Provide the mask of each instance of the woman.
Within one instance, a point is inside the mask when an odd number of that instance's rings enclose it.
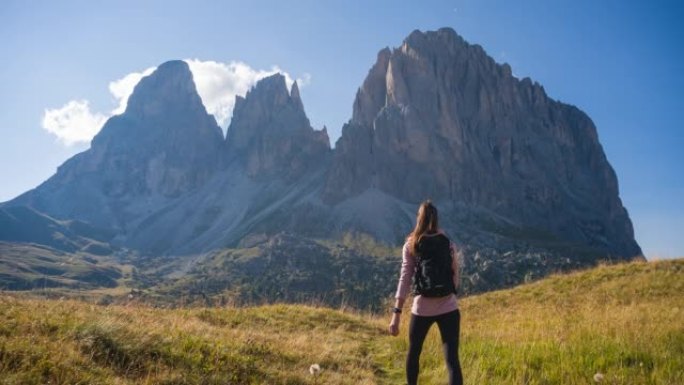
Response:
[[[394,336],[398,335],[402,308],[412,282],[414,296],[409,327],[409,348],[406,360],[406,374],[408,385],[416,385],[419,371],[419,359],[425,338],[431,325],[436,322],[440,331],[449,378],[449,385],[460,385],[463,381],[458,355],[460,320],[456,291],[459,286],[459,270],[454,246],[439,227],[437,209],[429,200],[420,204],[414,230],[409,234],[403,247],[403,258],[393,314],[389,329],[390,334]]]

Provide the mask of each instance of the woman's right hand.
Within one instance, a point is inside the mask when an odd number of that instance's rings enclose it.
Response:
[[[394,313],[392,317],[389,327],[389,331],[390,335],[395,336],[399,335],[400,316],[398,313]]]

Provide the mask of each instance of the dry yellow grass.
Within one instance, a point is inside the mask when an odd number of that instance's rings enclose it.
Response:
[[[71,300],[22,299],[6,294],[0,296],[0,384],[227,384],[402,384],[408,317],[404,317],[400,337],[389,337],[385,331],[389,315],[376,315],[311,306],[283,304],[242,308],[160,310],[143,306],[99,306]],[[591,384],[595,373],[602,373],[607,384],[684,384],[684,260],[604,266],[573,274],[556,276],[512,289],[462,299],[461,362],[467,384]],[[421,359],[421,384],[445,384],[446,378],[437,329],[432,328]],[[309,366],[317,362],[323,370],[315,377],[309,373]]]
[[[7,296],[0,298],[0,383],[14,384],[37,383],[89,383],[144,384],[168,383],[303,384],[315,383],[308,371],[310,364],[319,363],[324,369],[320,377],[328,383],[349,384],[374,383],[375,372],[369,346],[381,332],[376,324],[363,317],[334,310],[297,305],[274,305],[250,308],[166,310],[135,306],[97,306],[75,301],[35,300],[19,300]]]
[[[468,298],[461,301],[462,323],[461,363],[468,383],[481,384],[593,384],[596,372],[603,375],[603,384],[684,384],[684,260],[640,262],[613,266],[602,266],[578,273],[554,276],[509,290],[498,291]],[[432,330],[427,343],[422,378],[427,383],[441,384],[446,375],[442,362],[437,330]]]

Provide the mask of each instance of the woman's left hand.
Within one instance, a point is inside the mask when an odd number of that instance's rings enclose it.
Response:
[[[397,336],[399,334],[400,316],[400,315],[396,313],[392,315],[392,319],[389,326],[389,334],[393,336]]]

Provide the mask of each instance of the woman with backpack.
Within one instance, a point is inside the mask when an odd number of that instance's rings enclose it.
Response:
[[[438,215],[436,207],[429,200],[420,204],[414,230],[409,234],[403,247],[403,258],[393,314],[389,329],[390,334],[394,336],[399,334],[400,315],[411,284],[414,296],[409,325],[409,348],[406,360],[406,376],[408,385],[416,385],[419,371],[419,359],[424,341],[432,324],[437,323],[441,336],[450,385],[461,385],[463,381],[458,355],[460,324],[460,315],[456,294],[460,279],[459,268],[454,246],[438,225]]]

